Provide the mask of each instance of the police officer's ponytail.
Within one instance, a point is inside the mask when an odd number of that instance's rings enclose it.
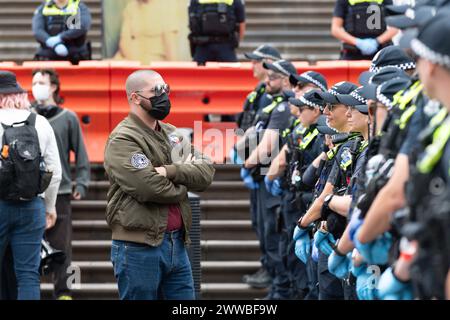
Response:
[[[40,72],[43,75],[47,74],[48,76],[49,74],[50,83],[51,85],[55,85],[56,86],[56,90],[53,94],[53,98],[57,105],[62,105],[64,102],[64,98],[60,96],[60,83],[59,76],[55,70],[53,69],[35,69],[32,74],[35,75]]]

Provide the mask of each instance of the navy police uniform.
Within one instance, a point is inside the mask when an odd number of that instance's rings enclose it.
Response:
[[[51,0],[46,0],[44,4],[38,7],[35,12],[32,23],[33,32],[36,39],[41,45],[35,56],[35,60],[68,60],[77,65],[80,60],[91,60],[91,55],[90,44],[86,41],[87,33],[91,26],[91,15],[89,9],[84,3],[79,0],[69,0],[67,6],[61,9]],[[58,53],[57,47],[60,43],[67,48],[67,55]],[[59,35],[59,42],[48,44],[48,39]]]
[[[189,36],[193,58],[198,64],[203,65],[208,61],[227,62],[237,62],[237,58],[235,50],[238,46],[237,25],[245,21],[245,8],[242,0],[191,0],[189,8],[189,23],[191,32]]]
[[[392,0],[337,0],[334,10],[333,16],[341,18],[344,20],[344,28],[348,33],[357,38],[376,38],[386,31],[386,24],[384,14],[384,7],[387,5],[392,5]],[[365,56],[357,47],[343,42],[341,52],[341,59],[346,60],[370,60],[374,56]],[[379,26],[369,26],[368,22],[378,20],[373,18],[377,11],[369,9],[370,6],[377,6],[381,15],[379,22],[382,24]],[[390,42],[382,45],[383,48],[392,44],[392,43]]]

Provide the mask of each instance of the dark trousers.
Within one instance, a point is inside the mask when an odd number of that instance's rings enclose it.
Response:
[[[63,251],[66,255],[66,259],[64,263],[56,266],[53,275],[53,281],[55,288],[54,293],[55,299],[63,295],[67,295],[71,296],[71,290],[68,288],[67,281],[70,275],[68,271],[72,258],[72,219],[71,198],[71,194],[67,195],[58,195],[56,204],[57,218],[55,226],[46,232],[45,236],[47,240],[53,248]]]
[[[264,247],[266,252],[266,259],[264,263],[264,266],[271,276],[273,280],[271,290],[271,295],[273,299],[281,298],[285,298],[289,297],[289,279],[288,274],[280,254],[280,244],[282,237],[281,228],[279,228],[280,204],[281,198],[272,196],[266,189],[263,181],[259,183],[257,209],[257,223],[263,236]]]
[[[263,267],[264,267],[267,259],[266,254],[266,253],[263,234],[264,230],[263,226],[259,225],[258,222],[257,212],[258,196],[258,190],[250,190],[250,213],[251,217],[252,227],[256,234],[259,241],[260,248],[261,254],[260,260]]]
[[[342,280],[339,279],[332,274],[328,270],[328,256],[319,251],[318,269],[319,291],[319,300],[344,300],[344,292]]]
[[[91,60],[89,49],[87,45],[79,48],[68,47],[69,55],[65,57],[58,56],[55,51],[49,48],[44,48],[40,47],[37,52],[35,56],[35,60],[44,61],[70,61],[73,65],[78,65],[80,61],[85,60]]]
[[[286,191],[282,198],[283,231],[284,240],[279,249],[289,277],[292,297],[296,297],[305,294],[308,290],[308,279],[306,271],[306,266],[295,254],[295,242],[292,238],[293,233],[298,220],[305,212],[304,208],[298,208],[298,206],[295,202],[295,194]]]
[[[214,62],[237,62],[237,58],[236,54],[235,49],[232,43],[222,42],[224,43],[211,43],[203,45],[199,45],[196,47],[193,59],[195,61],[199,64],[204,64],[209,61]]]

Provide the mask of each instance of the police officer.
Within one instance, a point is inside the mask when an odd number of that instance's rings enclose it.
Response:
[[[337,0],[333,15],[331,31],[333,36],[342,42],[341,55],[341,60],[370,60],[379,49],[392,44],[391,40],[398,31],[395,29],[386,27],[384,12],[384,6],[392,4],[392,0],[381,0],[377,1],[371,0]]]
[[[193,59],[200,65],[204,65],[207,61],[230,62],[236,62],[237,58],[235,50],[244,37],[245,29],[245,9],[243,0],[191,0],[189,7],[189,21],[190,33],[189,37]]]
[[[289,76],[298,72],[291,62],[284,60],[280,60],[273,63],[263,63],[264,68],[269,69],[266,84],[266,92],[271,95],[273,102],[261,110],[255,121],[255,127],[261,137],[256,148],[245,162],[241,174],[248,187],[258,190],[257,221],[263,240],[261,244],[262,251],[266,253],[265,261],[262,261],[263,265],[269,272],[272,277],[272,286],[267,299],[284,299],[289,297],[289,279],[279,252],[279,245],[281,237],[280,222],[281,215],[280,210],[280,197],[273,196],[267,191],[263,180],[271,160],[268,156],[275,157],[279,150],[281,131],[289,125],[290,111],[287,100],[289,96],[284,92],[291,91]]]
[[[266,93],[266,84],[267,70],[263,66],[264,62],[272,63],[281,59],[280,53],[274,48],[268,45],[262,45],[250,53],[246,53],[245,56],[252,61],[253,75],[259,82],[255,89],[248,95],[244,104],[243,111],[237,117],[237,124],[241,134],[244,132],[244,135],[236,146],[232,148],[230,157],[234,163],[242,164],[248,158],[250,151],[248,145],[246,145],[246,137],[249,136],[254,129],[253,125],[256,115],[261,108],[270,104],[270,99]],[[244,275],[243,282],[249,282],[255,284],[259,283],[261,287],[266,287],[270,285],[271,279],[269,273],[264,268],[260,268],[255,274],[249,275]],[[256,190],[250,190],[250,209],[252,225],[261,243],[261,236],[258,232],[256,213]]]
[[[378,177],[382,176],[384,171],[388,171],[378,159],[379,145],[379,136],[383,139],[386,135],[386,126],[389,122],[387,113],[388,108],[391,109],[396,94],[410,85],[410,78],[401,70],[394,67],[386,67],[370,79],[370,83],[366,84],[360,93],[368,99],[371,114],[372,138],[366,154],[367,158],[357,163],[357,170],[352,177],[348,193],[352,195],[351,202],[346,203],[338,197],[333,197],[328,206],[333,210],[348,210],[349,224],[337,244],[334,251],[328,259],[328,268],[331,273],[342,279],[346,279],[345,284],[352,290],[356,289],[359,299],[373,299],[375,295],[374,287],[368,286],[367,265],[363,264],[354,269],[359,272],[349,273],[352,258],[346,255],[354,249],[355,234],[360,226],[365,212],[364,203],[370,204],[373,198],[370,194],[374,188],[379,182]],[[383,81],[382,79],[392,79],[377,86],[372,84],[376,81]],[[383,100],[383,103],[379,102],[375,105],[376,100]],[[377,134],[378,127],[384,128]]]
[[[450,134],[450,121],[445,111],[432,119],[428,128],[421,136],[425,147],[416,164],[413,168],[408,199],[410,210],[409,216],[412,223],[403,230],[408,239],[418,241],[408,243],[403,246],[413,250],[403,250],[396,266],[386,270],[380,280],[379,289],[381,298],[386,299],[412,297],[412,285],[408,279],[412,279],[416,289],[416,296],[423,299],[446,299],[445,285],[450,269],[448,254],[450,246],[450,230],[448,201],[449,197],[449,186]],[[450,47],[444,39],[450,30],[449,13],[442,11],[419,29],[419,33],[410,42],[411,48],[418,57],[418,69],[421,80],[429,97],[438,100],[449,111],[450,101],[448,95],[448,87],[450,83]]]
[[[265,93],[265,82],[267,75],[267,70],[263,66],[263,62],[272,63],[282,59],[281,55],[276,48],[269,45],[262,45],[250,53],[245,53],[245,57],[252,62],[253,76],[258,80],[258,84],[252,92],[248,95],[244,104],[243,112],[237,116],[237,126],[244,131],[250,128],[252,123],[261,104],[264,106],[268,105],[268,101],[262,98]]]
[[[87,60],[91,59],[90,45],[86,41],[86,37],[91,25],[91,15],[87,6],[79,0],[46,0],[45,3],[38,7],[34,14],[32,25],[34,36],[41,46],[38,50],[35,56],[35,60],[68,60],[74,64],[78,64],[80,60]]]

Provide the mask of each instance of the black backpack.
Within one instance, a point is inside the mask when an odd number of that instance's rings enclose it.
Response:
[[[41,155],[38,136],[35,126],[36,118],[36,114],[31,113],[27,120],[13,124],[9,126],[2,124],[4,131],[0,159],[0,199],[14,201],[24,201],[31,200],[39,194],[44,192],[47,188],[50,182],[52,176],[52,172],[47,172],[45,164]]]

